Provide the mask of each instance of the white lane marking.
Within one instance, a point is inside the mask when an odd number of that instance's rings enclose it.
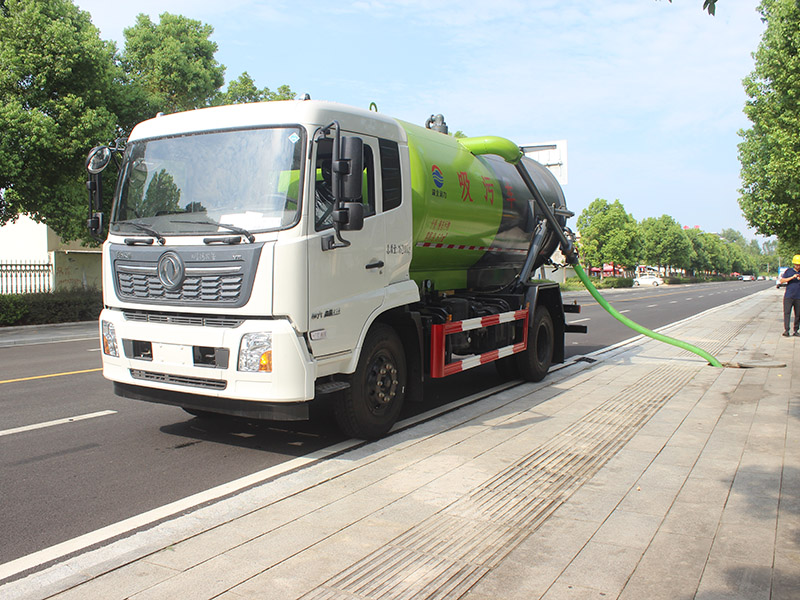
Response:
[[[647,308],[651,308],[656,307],[659,305],[657,304],[650,304],[652,305],[648,305]]]
[[[620,314],[624,314],[630,312],[630,309],[626,309],[626,310],[619,311]]]
[[[578,323],[588,321],[592,319],[590,318],[584,318],[580,319],[568,322],[571,324],[574,323]]]
[[[68,423],[90,419],[118,413],[116,412],[118,411],[110,410],[109,410],[92,413],[34,424],[0,431],[0,437],[17,433],[50,427]]]
[[[98,352],[102,349],[98,348],[87,349],[88,352]]]
[[[689,300],[693,300],[693,298],[691,297],[687,297],[689,298],[684,299],[688,301]]]
[[[678,301],[673,300],[673,301],[668,302],[671,304],[674,304],[678,302]]]

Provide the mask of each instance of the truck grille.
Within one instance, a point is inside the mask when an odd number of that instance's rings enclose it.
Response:
[[[239,327],[245,320],[233,317],[162,313],[158,313],[139,311],[123,311],[123,316],[127,321],[144,322],[175,325],[183,325],[209,327],[232,328]]]
[[[224,390],[227,386],[227,382],[222,380],[202,378],[146,371],[137,369],[131,369],[130,374],[135,379],[154,382],[165,383],[209,389],[218,390]]]
[[[169,248],[112,244],[109,251],[116,293],[120,300],[144,304],[182,306],[239,308],[247,303],[251,295],[261,253],[265,243],[254,243],[245,245],[211,249],[206,246],[177,246]]]
[[[117,273],[120,296],[126,299],[134,300],[141,299],[164,299],[174,301],[193,301],[207,303],[233,304],[237,301],[242,290],[243,280],[243,273],[229,274],[187,275],[180,289],[173,291],[165,290],[154,269],[150,272],[130,272],[119,266]]]

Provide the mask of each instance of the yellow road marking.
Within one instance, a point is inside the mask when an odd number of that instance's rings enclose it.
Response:
[[[95,368],[86,370],[58,373],[43,375],[21,378],[16,379],[4,380],[0,381],[0,384],[19,382],[48,378],[77,374],[89,373],[93,372],[102,371],[102,368]]]

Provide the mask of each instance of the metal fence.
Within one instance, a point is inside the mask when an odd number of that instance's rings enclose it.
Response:
[[[50,262],[0,262],[0,294],[19,294],[51,291],[53,266]]]

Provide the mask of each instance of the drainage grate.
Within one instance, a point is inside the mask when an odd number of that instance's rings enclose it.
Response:
[[[531,453],[438,513],[432,516],[304,596],[305,600],[406,599],[456,599],[461,597],[539,526],[579,488],[599,471],[667,401],[694,377],[696,371],[670,366],[661,366],[617,396],[603,403]]]

